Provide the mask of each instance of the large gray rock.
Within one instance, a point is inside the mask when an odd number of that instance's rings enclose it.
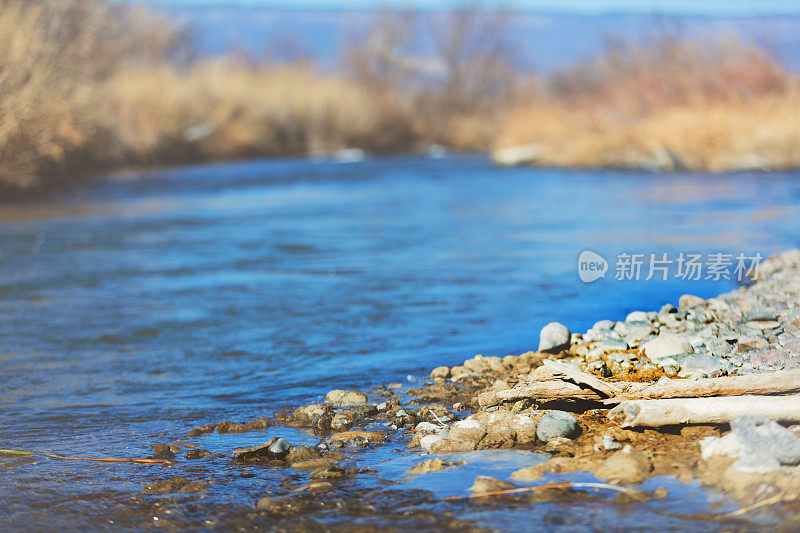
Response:
[[[679,377],[693,377],[700,378],[720,374],[724,370],[734,370],[729,363],[717,356],[706,354],[691,354],[680,359],[679,363],[681,368],[679,373]]]
[[[543,327],[540,333],[540,338],[538,351],[555,352],[568,348],[570,344],[571,335],[569,329],[565,326],[557,322],[551,322]]]
[[[643,344],[642,349],[647,356],[652,359],[660,359],[694,353],[694,349],[689,340],[679,335],[668,333],[663,333],[654,339]]]
[[[731,427],[740,447],[738,469],[753,472],[763,472],[773,470],[783,465],[795,465],[800,464],[800,439],[793,432],[774,421],[765,418],[748,416],[736,419],[731,422]]]
[[[287,455],[292,446],[286,439],[281,438],[277,438],[268,448],[270,455],[275,458],[279,458],[283,457]]]
[[[554,410],[547,413],[539,420],[536,430],[536,434],[538,439],[544,442],[548,442],[554,438],[561,437],[572,439],[580,435],[581,429],[573,415],[567,412]]]

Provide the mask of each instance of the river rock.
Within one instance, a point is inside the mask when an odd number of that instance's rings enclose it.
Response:
[[[291,468],[299,470],[315,470],[335,463],[340,460],[335,457],[319,457],[299,461],[291,463]]]
[[[312,479],[321,479],[325,480],[330,479],[339,479],[344,477],[347,475],[347,471],[343,468],[333,464],[330,464],[316,469],[309,474]]]
[[[290,443],[284,439],[279,437],[275,437],[265,444],[248,447],[235,448],[232,452],[232,456],[234,460],[241,461],[246,461],[261,458],[280,459],[285,457],[291,447]]]
[[[551,322],[543,327],[540,333],[540,338],[538,350],[548,352],[558,352],[569,347],[571,336],[569,329],[565,326],[557,322]]]
[[[534,441],[536,437],[537,421],[532,416],[525,414],[517,414],[511,419],[510,426],[515,435],[515,440],[519,443],[525,443]]]
[[[737,469],[749,472],[765,472],[777,469],[781,465],[795,465],[800,464],[800,439],[793,432],[774,421],[759,417],[746,416],[731,421],[731,428],[737,439],[741,448],[738,461],[736,465]]]
[[[276,506],[276,500],[271,497],[262,497],[257,501],[256,508],[263,510],[271,509]]]
[[[445,469],[467,464],[463,461],[449,461],[439,458],[433,458],[421,462],[407,470],[407,473],[416,474],[425,474],[433,472],[437,472]]]
[[[432,443],[429,450],[429,453],[434,454],[448,454],[472,451],[476,449],[477,445],[467,441],[456,441],[448,438],[439,440]]]
[[[731,432],[721,437],[708,436],[700,441],[702,460],[708,460],[713,457],[722,456],[738,457],[741,450],[741,446],[735,433]]]
[[[660,359],[694,353],[694,349],[688,339],[676,334],[668,333],[661,333],[658,337],[643,344],[642,349],[647,356],[652,359]]]
[[[597,331],[604,330],[610,331],[614,326],[614,322],[610,320],[604,319],[605,320],[600,320],[595,323],[592,327],[592,329]]]
[[[193,449],[188,451],[184,454],[184,458],[188,460],[201,459],[212,455],[212,453],[204,449],[196,448],[198,449]]]
[[[435,368],[431,372],[430,377],[433,379],[446,379],[450,377],[451,373],[450,368],[446,366],[440,366]]]
[[[290,443],[285,439],[278,437],[273,440],[270,445],[268,449],[269,455],[273,458],[279,459],[285,457],[289,452],[292,447]]]
[[[644,481],[652,470],[653,466],[649,458],[642,452],[627,446],[622,450],[611,455],[595,472],[596,477],[606,482],[625,485],[638,484]]]
[[[474,493],[485,493],[516,488],[514,484],[507,482],[488,476],[477,476],[473,484],[469,489]]]
[[[287,462],[292,463],[320,457],[321,453],[313,447],[306,445],[298,445],[290,448],[285,458]]]
[[[705,344],[707,351],[716,356],[725,357],[730,355],[733,350],[733,346],[727,342],[723,340],[719,339],[706,339]]]
[[[718,376],[732,369],[728,363],[719,357],[713,355],[703,354],[692,354],[681,358],[679,362],[680,368],[678,375],[680,377],[689,377],[700,378],[705,377]]]
[[[538,480],[544,476],[545,467],[541,464],[537,464],[520,469],[513,472],[510,477],[516,481],[526,482]]]
[[[234,448],[231,453],[234,460],[241,461],[245,461],[261,457],[269,457],[269,448],[273,441],[269,442],[264,444],[247,447]]]
[[[148,484],[144,487],[143,492],[150,493],[166,493],[175,492],[186,493],[206,491],[209,487],[209,483],[202,481],[197,481],[191,482],[182,477],[176,476],[165,481]]]
[[[622,445],[617,441],[615,439],[612,435],[602,435],[602,448],[607,451],[612,451],[621,449]]]
[[[790,359],[791,357],[789,353],[782,350],[765,348],[750,355],[750,361],[754,368],[765,370],[777,370],[783,368]]]
[[[619,339],[607,338],[600,341],[597,346],[599,348],[605,353],[615,351],[623,351],[629,349],[629,344],[625,340]],[[649,326],[648,328],[648,332],[643,335],[642,337],[646,336],[649,332]]]
[[[311,424],[326,412],[326,408],[330,408],[323,404],[310,404],[312,405],[301,406],[295,409],[292,414],[293,419],[307,424]]]
[[[439,435],[435,434],[428,434],[430,435],[425,435],[419,439],[419,444],[422,449],[429,451],[434,443],[445,439]]]
[[[648,314],[643,311],[634,311],[626,315],[625,322],[649,322]]]
[[[557,437],[574,438],[581,434],[581,429],[573,415],[567,412],[554,410],[547,413],[539,420],[536,431],[537,438],[541,441],[548,442],[552,439]]]
[[[309,491],[316,492],[322,492],[334,489],[335,487],[332,483],[322,480],[313,480],[306,485],[306,487]]]
[[[486,449],[511,448],[514,443],[514,433],[509,426],[503,426],[495,427],[489,426],[486,434],[477,446],[478,449]]]
[[[367,397],[363,392],[354,390],[332,390],[325,396],[325,401],[336,406],[340,406],[361,405],[367,403]]]
[[[669,314],[676,313],[678,312],[678,308],[676,308],[673,304],[669,303],[667,303],[662,306],[659,312],[659,315]]]
[[[453,442],[465,443],[473,448],[473,451],[486,434],[486,425],[478,420],[469,418],[456,422],[451,425],[447,440]]]
[[[679,308],[682,310],[688,309],[697,306],[705,304],[706,300],[694,295],[688,294],[683,294],[679,299]]]
[[[573,457],[575,453],[575,446],[573,440],[563,437],[556,437],[549,440],[546,445],[545,450],[547,453],[556,454],[565,454]]]

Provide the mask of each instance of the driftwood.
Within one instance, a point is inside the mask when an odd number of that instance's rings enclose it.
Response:
[[[795,392],[800,392],[800,370],[781,371],[761,374],[752,374],[715,378],[670,380],[661,383],[649,384],[630,383],[623,392],[614,399],[618,401],[632,399],[683,398],[717,396],[725,396],[749,394],[783,394]]]
[[[501,390],[489,389],[478,394],[478,402],[481,407],[488,407],[509,401],[527,398],[532,398],[545,400],[554,399],[584,399],[601,401],[603,397],[590,389],[582,388],[578,385],[565,381],[554,380],[537,382],[531,385],[519,386],[512,389]]]
[[[579,385],[585,385],[594,390],[607,396],[615,396],[622,393],[622,389],[617,385],[603,380],[591,374],[582,371],[574,365],[569,363],[545,359],[542,362],[543,366],[554,372],[562,374]]]
[[[679,398],[625,401],[611,410],[607,416],[622,427],[644,426],[653,427],[680,424],[727,423],[740,416],[758,416],[781,422],[800,422],[800,395],[780,396],[763,396],[745,395],[707,398]]]
[[[489,389],[478,395],[479,406],[487,407],[514,400],[529,398],[545,400],[562,399],[584,399],[600,401],[609,404],[615,404],[627,400],[659,399],[666,398],[688,398],[718,396],[733,396],[746,394],[757,395],[770,395],[800,392],[800,370],[780,371],[771,373],[700,379],[680,379],[663,381],[652,384],[629,382],[607,382],[579,370],[572,365],[558,364],[554,366],[549,361],[547,368],[560,373],[577,383],[561,380],[540,381],[517,385],[514,389],[500,390]]]

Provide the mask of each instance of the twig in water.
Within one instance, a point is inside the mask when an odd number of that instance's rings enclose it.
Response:
[[[773,504],[782,502],[783,498],[780,494],[761,501],[734,511],[722,514],[724,515],[722,516],[731,517],[741,516],[751,511],[759,508],[768,506]]]
[[[482,493],[477,493],[467,496],[452,496],[443,498],[441,501],[454,501],[478,498],[492,496],[531,492],[539,490],[563,488],[590,488],[611,490],[625,494],[642,502],[650,501],[646,498],[642,497],[640,493],[634,490],[609,484],[586,482],[581,482],[575,483],[567,482],[565,483],[551,483],[537,486],[486,492]]]
[[[115,463],[125,462],[143,464],[168,464],[169,460],[163,459],[133,458],[92,458],[65,456],[40,452],[35,452],[7,449],[0,449],[0,454],[27,455],[35,455],[58,459],[75,460]]]

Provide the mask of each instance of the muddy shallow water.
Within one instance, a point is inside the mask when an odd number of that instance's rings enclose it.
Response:
[[[145,457],[155,443],[181,440],[192,427],[223,419],[250,420],[278,409],[319,400],[332,388],[366,388],[383,383],[418,384],[434,366],[458,364],[472,354],[503,355],[535,349],[541,325],[555,319],[580,332],[600,318],[620,319],[634,309],[654,309],[686,292],[708,297],[736,286],[727,280],[614,281],[613,258],[617,253],[760,252],[764,255],[800,244],[800,174],[672,175],[495,168],[480,158],[388,158],[350,164],[284,160],[190,167],[108,181],[35,203],[0,208],[0,447],[85,456]],[[112,523],[135,527],[309,527],[315,523],[338,527],[353,523],[415,527],[530,527],[532,523],[552,529],[639,528],[655,522],[664,527],[704,529],[730,527],[728,523],[695,521],[677,516],[736,508],[722,497],[670,479],[649,480],[647,485],[668,487],[671,498],[644,505],[611,505],[608,493],[535,504],[523,501],[441,503],[440,497],[466,493],[476,474],[505,478],[513,470],[540,459],[523,452],[484,452],[464,467],[409,479],[404,471],[421,458],[398,445],[353,453],[353,462],[374,470],[340,484],[326,506],[311,506],[278,524],[252,508],[259,497],[303,484],[303,474],[259,465],[237,466],[224,457],[170,467],[81,463],[29,457],[0,456],[0,522],[11,529],[104,528]],[[319,438],[296,429],[272,428],[265,432],[209,436],[191,440],[207,449],[222,452],[280,435],[296,444],[317,442]],[[206,492],[163,496],[142,494],[145,483],[175,475],[212,482]],[[576,260],[588,248],[613,261],[606,279],[584,285],[576,274]]]

